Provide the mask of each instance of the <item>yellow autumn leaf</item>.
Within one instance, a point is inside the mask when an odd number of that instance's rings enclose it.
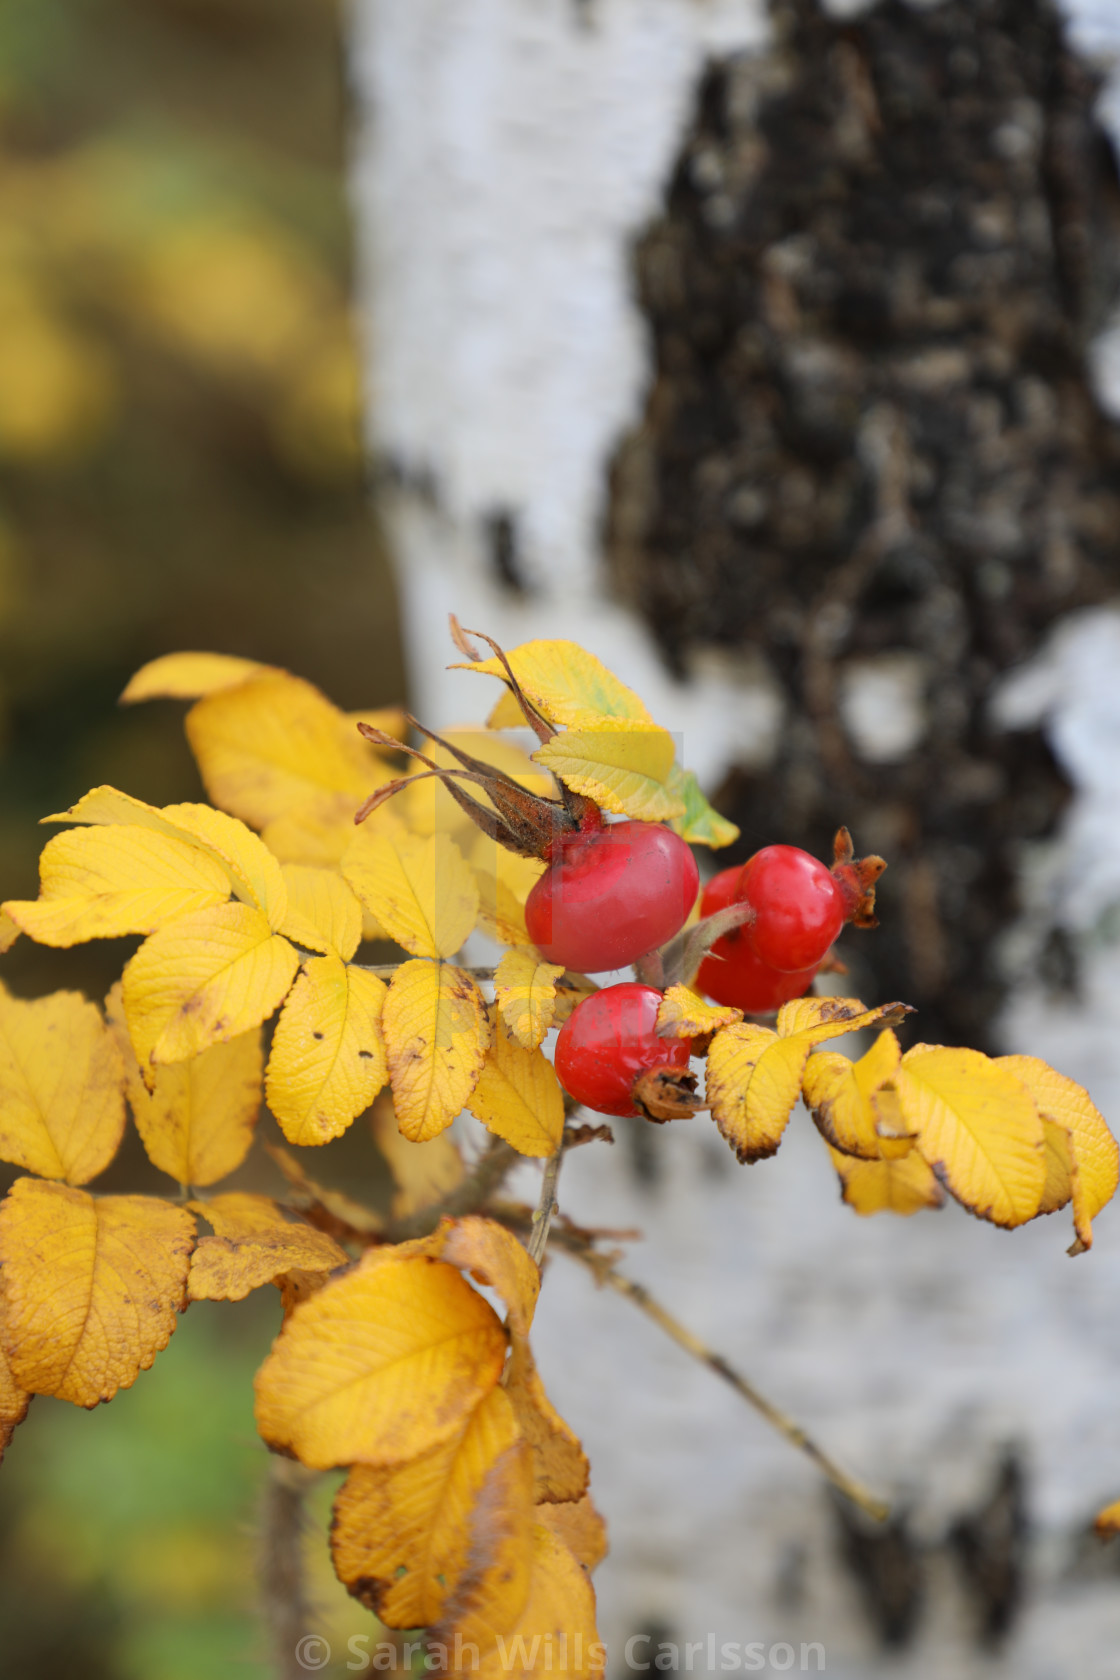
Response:
[[[90,791],[66,811],[41,819],[50,823],[81,823],[100,826],[139,826],[195,846],[220,863],[234,892],[240,899],[264,911],[273,927],[278,929],[286,913],[286,891],[278,861],[249,829],[234,817],[201,804],[187,803],[158,809],[113,788],[104,785]]]
[[[785,1004],[778,1011],[775,1024],[776,1031],[783,1037],[800,1036],[813,1045],[874,1026],[891,1026],[913,1012],[909,1006],[899,1003],[888,1003],[868,1009],[857,999],[828,996],[824,997],[802,997]]]
[[[475,1280],[494,1290],[506,1305],[515,1346],[528,1336],[540,1289],[540,1270],[519,1240],[507,1229],[493,1220],[473,1215],[443,1222],[433,1240],[439,1257],[471,1273]]]
[[[95,938],[111,938],[133,933],[148,933],[174,917],[223,903],[229,898],[230,880],[219,861],[189,842],[139,826],[123,825],[110,828],[75,828],[49,839],[40,857],[40,898],[36,901],[11,901],[3,907],[21,930],[40,943],[62,948]]]
[[[547,867],[544,861],[515,854],[480,832],[475,836],[470,853],[470,861],[479,893],[478,925],[482,931],[500,943],[513,946],[531,945],[525,922],[524,906],[531,889]]]
[[[9,950],[19,936],[21,931],[6,910],[0,907],[0,954]]]
[[[605,1522],[589,1496],[585,1494],[581,1499],[561,1504],[540,1504],[536,1511],[537,1520],[554,1534],[589,1572],[593,1571],[607,1554],[609,1548]]]
[[[15,999],[0,985],[0,1158],[41,1176],[81,1185],[103,1171],[115,1156],[124,1131],[124,1069],[121,1055],[97,1008],[76,992],[58,992],[32,1002]]]
[[[687,986],[677,984],[667,989],[658,1008],[657,1025],[659,1035],[673,1037],[698,1037],[707,1035],[743,1021],[743,1014],[738,1008],[710,1005]]]
[[[287,915],[279,931],[300,946],[323,953],[335,952],[346,963],[353,956],[362,937],[362,906],[345,880],[336,870],[288,863],[281,866],[288,897]]]
[[[533,1465],[534,1502],[563,1503],[580,1499],[586,1493],[589,1477],[589,1465],[577,1436],[552,1405],[538,1372],[527,1339],[515,1336],[505,1385],[522,1433],[530,1445]]]
[[[508,951],[499,963],[494,976],[495,995],[502,1018],[510,1033],[523,1048],[531,1050],[540,1045],[551,1026],[556,1004],[556,981],[564,971],[563,966],[544,962],[534,948],[519,947]]]
[[[182,1184],[205,1187],[235,1171],[250,1149],[261,1104],[263,1057],[259,1028],[211,1048],[185,1062],[156,1068],[151,1091],[145,1084],[126,1025],[121,986],[118,982],[106,998],[106,1013],[124,1062],[125,1087],[136,1127],[150,1162]]]
[[[925,1208],[937,1208],[944,1204],[944,1193],[933,1171],[917,1150],[913,1149],[904,1157],[892,1159],[858,1159],[829,1146],[831,1159],[841,1181],[843,1200],[864,1218],[882,1212],[891,1212],[901,1216],[909,1216]]]
[[[2,1460],[15,1429],[26,1415],[32,1395],[15,1383],[0,1335],[0,1460]]]
[[[313,811],[295,810],[282,815],[262,828],[260,838],[274,856],[285,864],[289,863],[335,869],[339,866],[356,833],[352,810],[348,806],[327,818]],[[373,817],[380,817],[389,807],[382,807]]]
[[[404,1464],[385,1469],[361,1465],[351,1470],[335,1501],[331,1533],[332,1556],[339,1579],[389,1628],[429,1626],[439,1619],[450,1591],[467,1567],[472,1512],[495,1462],[519,1440],[511,1405],[502,1387],[493,1388],[482,1400],[452,1440]]]
[[[1092,1220],[1115,1194],[1120,1177],[1120,1150],[1103,1117],[1083,1087],[1055,1070],[1038,1057],[1014,1055],[998,1058],[994,1066],[1007,1070],[1020,1080],[1030,1094],[1043,1121],[1059,1127],[1067,1134],[1074,1222],[1077,1239],[1076,1252],[1087,1250],[1092,1245]]]
[[[387,1078],[386,1054],[380,1023],[387,987],[379,978],[330,954],[307,960],[284,1006],[275,1030],[266,1079],[266,1099],[289,1143],[304,1146],[323,1144],[342,1134],[371,1103]]]
[[[385,1092],[375,1102],[371,1118],[374,1140],[388,1166],[396,1187],[391,1206],[393,1219],[403,1219],[441,1200],[461,1182],[465,1171],[461,1151],[446,1132],[421,1144],[411,1142],[401,1134],[389,1094]]]
[[[650,724],[650,714],[637,694],[627,687],[591,653],[569,640],[531,640],[508,652],[509,665],[528,700],[553,725],[586,724],[594,719],[627,720]],[[496,657],[453,667],[472,670],[506,680],[504,667]],[[504,727],[506,715],[513,724],[524,723],[519,710],[514,715],[511,703],[503,712],[503,724],[490,723],[490,727]]]
[[[333,1238],[302,1221],[288,1219],[277,1203],[267,1196],[244,1192],[231,1192],[189,1205],[213,1227],[214,1236],[200,1235],[191,1258],[187,1290],[191,1299],[242,1300],[255,1288],[272,1283],[291,1270],[327,1273],[348,1263],[348,1256]]]
[[[916,1137],[916,1146],[953,1195],[978,1216],[1007,1227],[1020,1225],[1037,1214],[1046,1178],[1043,1125],[1034,1101],[1018,1078],[976,1050],[921,1046],[908,1050],[893,1078],[903,1120]]]
[[[147,1081],[153,1064],[183,1061],[258,1026],[271,1015],[287,993],[300,962],[289,941],[272,932],[263,914],[250,906],[232,903],[177,920],[152,934],[123,970],[123,1005],[133,1046]]]
[[[474,980],[461,969],[417,958],[402,965],[394,974],[383,1011],[382,1024],[395,1111],[402,1134],[413,1141],[424,1142],[443,1131],[466,1104],[481,1073],[491,1033],[485,1002]]]
[[[497,1637],[516,1626],[528,1602],[533,1562],[533,1519],[532,1482],[529,1454],[524,1441],[517,1439],[490,1465],[469,1516],[467,1565],[447,1596],[442,1619],[428,1631],[428,1649],[431,1654],[471,1650],[470,1670],[477,1673],[480,1655],[486,1663]],[[515,1660],[508,1667],[517,1674],[526,1672]]]
[[[187,734],[209,796],[216,803],[258,829],[296,809],[330,817],[351,805],[355,809],[372,790],[392,777],[388,765],[367,746],[354,724],[310,683],[281,671],[268,671],[234,687],[212,693],[197,702],[186,718]]]
[[[684,804],[666,785],[674,764],[675,746],[669,733],[650,723],[621,719],[604,726],[564,730],[545,743],[531,755],[573,791],[590,797],[606,810],[640,820],[661,821],[683,814]]]
[[[18,1179],[0,1206],[0,1257],[5,1283],[5,1338],[13,1379],[25,1391],[50,1394],[88,1408],[113,1397],[121,1387],[127,1388],[167,1344],[186,1301],[188,1263],[194,1240],[194,1221],[186,1209],[155,1198],[133,1195],[96,1197],[68,1186],[26,1178]]]
[[[477,1667],[472,1661],[472,1672],[481,1680],[506,1680],[510,1674],[549,1676],[549,1680],[601,1680],[606,1652],[598,1633],[594,1590],[586,1570],[552,1528],[538,1522],[532,1527],[530,1588],[522,1614],[503,1632],[497,1632],[491,1647],[483,1647]]]
[[[238,685],[253,676],[271,668],[252,660],[229,655],[201,652],[181,652],[161,656],[147,663],[135,673],[120,696],[121,704],[130,704],[157,698],[194,699]]]
[[[1038,1211],[1040,1215],[1059,1211],[1072,1200],[1074,1166],[1070,1148],[1069,1134],[1061,1127],[1043,1116],[1043,1124],[1046,1177]]]
[[[360,852],[348,851],[341,864],[345,878],[390,938],[417,957],[450,957],[457,952],[473,928],[478,912],[479,895],[473,875],[457,846],[446,835],[436,835],[424,840],[401,831],[373,834]]]
[[[567,1020],[582,1001],[588,996],[600,989],[595,982],[586,976],[575,974],[569,971],[558,981],[554,1015],[552,1025],[557,1027]]]
[[[812,1046],[801,1034],[784,1038],[771,1029],[745,1022],[720,1030],[712,1041],[707,1057],[706,1094],[714,1120],[741,1162],[754,1162],[776,1153],[800,1090],[802,1073]]]
[[[293,1312],[256,1377],[257,1425],[264,1440],[278,1449],[291,1451],[307,1466],[323,1469],[357,1463],[400,1464],[451,1439],[500,1377],[506,1354],[506,1334],[489,1304],[472,1289],[455,1267],[416,1253],[374,1249]]]
[[[802,1081],[803,1096],[825,1141],[842,1153],[864,1159],[899,1158],[910,1153],[913,1140],[901,1124],[896,1095],[889,1083],[901,1061],[901,1051],[895,1034],[890,1030],[881,1033],[866,1054],[854,1062],[838,1052],[819,1052],[809,1057]],[[897,1135],[884,1135],[883,1126],[888,1126]]]
[[[528,1050],[510,1036],[501,1020],[495,1026],[482,1071],[466,1103],[470,1110],[492,1133],[503,1138],[523,1155],[540,1158],[555,1155],[563,1135],[564,1117],[563,1094],[552,1064],[539,1048]]]

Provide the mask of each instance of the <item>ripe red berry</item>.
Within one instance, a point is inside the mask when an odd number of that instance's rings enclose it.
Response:
[[[662,945],[681,929],[693,906],[699,886],[698,868],[689,846],[668,827],[638,821],[622,821],[594,831],[560,835],[553,863],[528,894],[525,911],[528,934],[547,960],[584,974],[623,967]]]
[[[656,1020],[662,994],[654,988],[633,982],[607,987],[580,1002],[560,1031],[555,1050],[555,1068],[563,1088],[579,1103],[604,1114],[636,1117],[640,1112],[631,1095],[637,1078],[651,1069],[665,1067],[681,1073],[688,1070],[691,1047],[690,1039],[658,1038]]]
[[[819,965],[844,925],[846,907],[842,890],[826,865],[799,848],[775,844],[759,851],[743,866],[735,898],[749,903],[756,912],[746,934],[757,957],[771,968],[786,972],[799,971]]]
[[[782,972],[763,962],[754,949],[749,937],[754,928],[746,926],[734,930],[715,942],[710,955],[701,963],[696,982],[704,993],[718,1003],[739,1008],[749,1014],[766,1013],[805,993],[816,972],[816,965],[798,971]],[[720,872],[706,884],[702,901],[702,914],[706,916],[742,900],[740,884],[744,869],[733,867]]]

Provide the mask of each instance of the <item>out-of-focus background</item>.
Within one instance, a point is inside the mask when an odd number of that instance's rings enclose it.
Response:
[[[344,159],[346,108],[339,14],[328,0],[15,0],[0,9],[0,879],[4,896],[35,896],[41,817],[105,781],[156,803],[203,796],[175,706],[116,709],[115,698],[136,666],[164,650],[195,647],[242,653],[299,670],[349,707],[399,700],[403,683],[394,591],[364,485]],[[251,1378],[278,1326],[278,1298],[187,1314],[158,1366],[113,1405],[88,1414],[49,1399],[35,1401],[0,1486],[0,1671],[10,1680],[223,1680],[272,1672],[255,1605],[255,1524],[265,1455],[254,1433]],[[121,964],[118,944],[54,953],[22,939],[6,960],[4,979],[21,996],[71,984],[99,997]],[[330,1491],[324,1487],[309,1545],[317,1599],[349,1631],[375,1625],[333,1582],[322,1538]]]

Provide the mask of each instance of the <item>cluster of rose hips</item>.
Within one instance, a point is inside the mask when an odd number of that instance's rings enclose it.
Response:
[[[589,974],[641,960],[681,930],[695,902],[700,880],[691,849],[673,831],[655,824],[627,821],[560,838],[546,874],[536,884],[526,904],[527,930],[546,959]],[[700,906],[703,918],[736,904],[748,908],[749,918],[716,940],[699,967],[695,983],[711,1000],[753,1014],[767,1013],[806,992],[846,921],[870,924],[869,863],[855,864],[844,836],[831,869],[803,850],[782,844],[765,847],[742,865],[723,870],[706,885]],[[580,1003],[560,1031],[555,1052],[555,1069],[566,1092],[585,1106],[610,1115],[633,1116],[646,1110],[638,1087],[642,1076],[658,1071],[686,1073],[692,1049],[691,1040],[659,1037],[656,1020],[662,994],[653,986],[631,981],[604,988]]]
[[[601,1113],[666,1120],[695,1111],[694,1080],[688,1071],[692,1039],[658,1036],[657,1017],[663,991],[645,981],[644,970],[664,984],[671,978],[662,955],[690,918],[699,891],[699,873],[691,849],[671,828],[639,819],[606,823],[596,802],[560,784],[558,800],[531,794],[511,777],[408,718],[409,722],[452,755],[458,768],[441,767],[411,746],[402,749],[427,767],[425,772],[382,785],[357,813],[357,822],[411,781],[435,775],[481,830],[513,852],[543,860],[548,866],[527,897],[526,931],[546,960],[579,974],[592,974],[636,964],[641,979],[604,988],[580,1002],[560,1031],[555,1052],[555,1070],[569,1097]],[[874,927],[874,884],[885,865],[880,858],[855,859],[847,830],[839,830],[831,869],[798,847],[767,846],[741,866],[723,870],[706,885],[702,900],[698,954],[680,976],[716,1001],[750,1014],[766,1013],[805,993],[845,922]],[[470,661],[479,660],[467,637],[477,635],[492,648],[527,723],[543,744],[557,732],[526,698],[501,647],[484,633],[463,631],[452,617],[452,637]],[[379,745],[401,751],[402,743],[363,722],[359,730]],[[462,783],[482,785],[491,803],[484,807]]]

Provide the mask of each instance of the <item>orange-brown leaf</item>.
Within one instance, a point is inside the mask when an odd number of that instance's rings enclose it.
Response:
[[[332,1555],[339,1579],[388,1626],[398,1628],[428,1627],[439,1619],[449,1594],[467,1567],[472,1511],[496,1462],[516,1444],[519,1435],[512,1408],[503,1388],[494,1388],[485,1396],[459,1432],[446,1443],[402,1465],[389,1468],[354,1466],[336,1499],[331,1532]]]
[[[4,1336],[14,1381],[29,1392],[51,1394],[89,1408],[131,1384],[167,1344],[186,1301],[188,1263],[194,1240],[194,1222],[188,1209],[149,1197],[129,1195],[96,1198],[68,1186],[24,1178],[16,1181],[0,1208],[0,1257],[5,1283]]]
[[[607,1554],[609,1547],[606,1525],[589,1494],[585,1494],[580,1500],[559,1504],[542,1504],[537,1507],[537,1520],[557,1537],[589,1572],[594,1570]]]
[[[190,1299],[241,1300],[257,1287],[272,1283],[290,1271],[328,1272],[348,1263],[348,1256],[332,1237],[301,1221],[289,1219],[271,1197],[245,1192],[231,1192],[189,1205],[213,1227],[214,1236],[200,1236],[191,1259],[188,1287]]]

